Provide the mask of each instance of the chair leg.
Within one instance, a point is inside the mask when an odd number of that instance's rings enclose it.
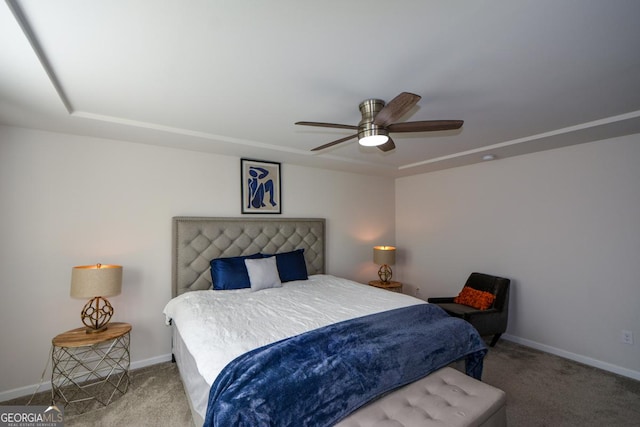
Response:
[[[495,334],[490,344],[490,347],[494,347],[495,345],[498,341],[502,334],[500,333],[496,334]]]

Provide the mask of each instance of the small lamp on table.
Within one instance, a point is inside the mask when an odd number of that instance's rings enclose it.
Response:
[[[374,263],[380,265],[378,273],[379,278],[382,283],[387,284],[391,281],[392,275],[392,271],[390,265],[393,265],[395,262],[395,252],[396,248],[392,246],[375,246],[373,249],[373,255]]]
[[[120,294],[122,282],[122,267],[117,265],[109,265],[95,264],[97,265],[79,266],[73,267],[72,274],[70,296],[76,298],[91,298],[84,307],[81,313],[81,318],[86,328],[86,333],[94,333],[106,330],[114,311],[112,306],[105,297],[114,296]]]

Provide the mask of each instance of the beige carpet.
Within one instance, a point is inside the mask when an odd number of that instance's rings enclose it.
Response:
[[[98,403],[82,414],[78,414],[78,407],[70,404],[64,411],[64,427],[122,427],[165,426],[170,427],[192,426],[191,415],[177,367],[174,363],[167,362],[131,371],[131,383],[126,394],[118,398],[105,407]],[[36,394],[30,405],[49,405],[51,401],[51,391]],[[19,405],[26,404],[32,396],[25,397],[2,403],[2,405]]]
[[[584,427],[640,427],[640,382],[542,352],[507,341],[501,340],[489,353],[485,359],[483,381],[504,390],[507,395],[507,418],[509,426],[518,427],[563,427],[567,426]]]
[[[483,381],[502,389],[507,393],[507,418],[509,427],[625,427],[640,426],[640,382],[636,381],[502,340],[490,351],[485,360]],[[169,362],[132,371],[132,383],[127,394],[105,407],[100,407],[79,415],[74,415],[72,407],[65,410],[65,426],[165,426],[178,427],[191,425],[190,412],[176,366]],[[40,393],[32,404],[49,404],[50,393]],[[1,404],[23,404],[29,400],[28,396]]]

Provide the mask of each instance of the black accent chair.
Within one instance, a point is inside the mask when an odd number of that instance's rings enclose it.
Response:
[[[436,304],[442,308],[452,316],[461,318],[467,321],[476,328],[481,336],[494,335],[490,344],[491,348],[496,344],[502,334],[506,331],[508,318],[509,292],[510,279],[474,272],[469,277],[465,285],[480,291],[485,291],[493,294],[495,298],[492,306],[485,310],[481,310],[465,305],[454,303],[454,297],[446,297],[428,298],[427,302]]]

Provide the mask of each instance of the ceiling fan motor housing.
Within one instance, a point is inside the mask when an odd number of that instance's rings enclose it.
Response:
[[[362,118],[358,125],[358,139],[362,145],[370,145],[370,144],[363,144],[363,141],[368,141],[370,136],[379,136],[383,137],[376,143],[370,143],[373,145],[379,145],[385,143],[388,139],[388,131],[383,127],[374,124],[373,122],[376,116],[386,104],[383,100],[375,99],[368,99],[360,103],[359,108],[361,112]]]
[[[453,130],[458,129],[463,125],[463,120],[438,120],[418,121],[397,123],[397,120],[409,112],[421,98],[419,95],[407,92],[402,92],[388,103],[378,99],[368,99],[361,102],[359,106],[362,117],[357,126],[322,122],[296,122],[297,125],[324,127],[352,130],[357,130],[357,133],[335,140],[312,149],[313,152],[325,149],[357,137],[360,145],[367,146],[374,146],[384,152],[395,150],[395,144],[389,136],[389,132],[423,132]]]

